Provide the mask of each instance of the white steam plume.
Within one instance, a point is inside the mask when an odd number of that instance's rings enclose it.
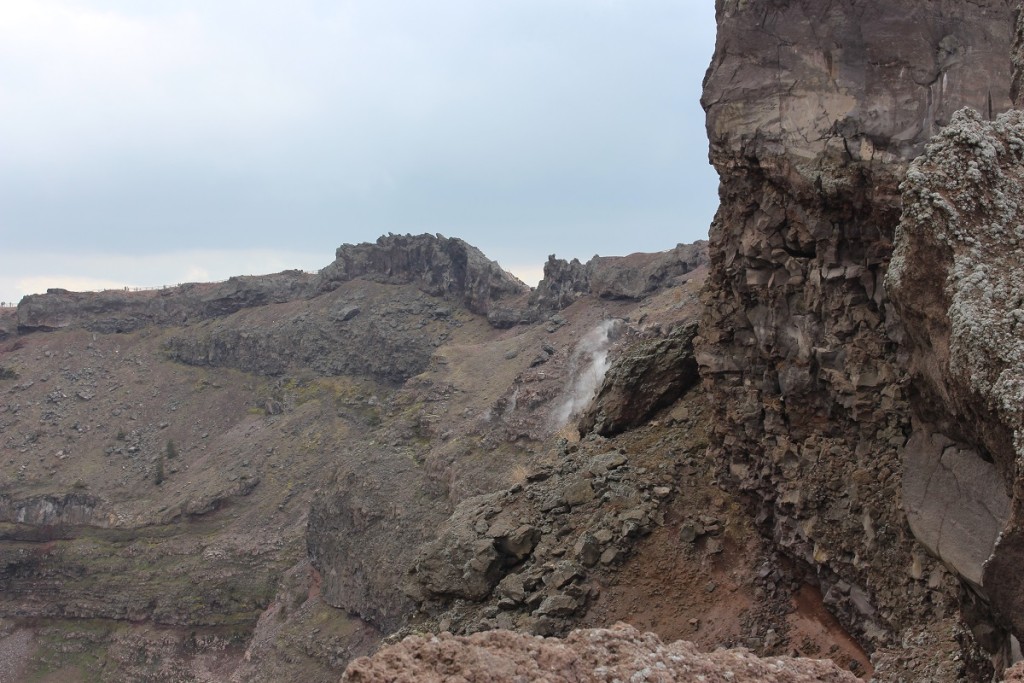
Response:
[[[560,428],[587,406],[596,394],[610,365],[608,358],[610,348],[619,335],[624,322],[617,319],[605,319],[581,339],[571,357],[569,372],[569,382],[560,404],[552,414],[556,429]]]

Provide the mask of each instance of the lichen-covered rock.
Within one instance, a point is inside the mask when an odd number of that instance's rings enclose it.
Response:
[[[887,284],[906,326],[917,395],[915,432],[938,434],[960,445],[971,468],[998,482],[998,489],[985,498],[991,483],[979,490],[950,481],[948,495],[978,499],[976,505],[1002,504],[994,520],[985,520],[981,561],[985,563],[983,576],[962,572],[992,600],[992,607],[1018,638],[1024,636],[1024,582],[1020,570],[1024,557],[1024,291],[1021,279],[1024,245],[1024,112],[1011,111],[990,122],[972,110],[960,111],[909,170],[903,187],[904,210]],[[970,524],[973,516],[966,512],[959,517]],[[936,552],[948,558],[941,546]]]
[[[943,614],[955,598],[939,584],[929,585],[933,560],[916,561],[900,502],[901,450],[911,426],[900,350],[902,330],[882,285],[900,212],[899,185],[909,163],[958,109],[968,105],[989,116],[1008,108],[1014,7],[1002,0],[824,3],[813,0],[723,0],[717,3],[719,35],[704,91],[711,160],[721,176],[721,205],[711,229],[711,269],[705,290],[707,309],[695,349],[716,410],[711,451],[723,463],[721,480],[732,489],[750,492],[761,503],[760,520],[777,545],[818,578],[831,610],[875,646],[891,642],[906,625]]]
[[[347,683],[391,683],[397,681],[424,683],[454,681],[499,683],[525,681],[549,683],[592,683],[620,681],[705,681],[709,683],[729,683],[760,682],[768,683],[855,682],[857,678],[828,661],[776,657],[761,659],[745,650],[722,650],[701,654],[693,644],[682,641],[665,644],[655,634],[641,632],[621,622],[610,629],[575,630],[563,640],[538,637],[500,630],[465,636],[454,636],[448,633],[429,636],[412,636],[369,657],[357,659],[350,664],[341,680]]]

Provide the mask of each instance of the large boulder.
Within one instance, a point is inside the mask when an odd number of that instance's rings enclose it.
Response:
[[[659,410],[671,404],[699,381],[698,366],[693,351],[693,340],[697,331],[696,323],[676,327],[665,337],[639,341],[625,349],[610,367],[597,394],[580,419],[579,432],[584,435],[595,432],[603,436],[611,436],[642,424]]]

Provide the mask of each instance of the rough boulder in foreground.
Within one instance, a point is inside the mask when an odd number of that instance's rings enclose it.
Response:
[[[695,646],[684,641],[666,644],[653,634],[643,633],[621,622],[611,629],[576,630],[563,640],[525,635],[507,631],[491,631],[461,638],[447,633],[435,636],[412,636],[367,658],[354,660],[341,680],[346,683],[380,683],[402,681],[425,683],[454,681],[503,683],[517,681],[534,681],[546,683],[610,683],[614,681],[654,681],[667,683],[675,681],[795,683],[858,681],[853,675],[840,669],[833,662],[779,657],[761,659],[744,650],[721,650],[707,654],[698,652]]]

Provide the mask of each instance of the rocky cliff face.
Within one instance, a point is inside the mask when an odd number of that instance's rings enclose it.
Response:
[[[1011,3],[997,0],[822,3],[809,0],[718,0],[719,36],[703,97],[713,163],[721,176],[721,205],[711,230],[711,271],[705,294],[707,309],[696,345],[702,373],[717,409],[712,444],[728,486],[752,494],[763,526],[777,544],[820,584],[828,605],[872,644],[881,647],[912,622],[947,614],[954,588],[945,569],[916,546],[901,509],[901,452],[911,431],[906,372],[901,357],[902,327],[883,286],[900,212],[899,186],[909,163],[957,109],[969,105],[988,118],[1008,108],[1013,15]]]
[[[1024,559],[1024,477],[1024,344],[1021,333],[1024,316],[1024,293],[1020,281],[1024,242],[1020,212],[1024,197],[1024,114],[1016,110],[989,122],[966,109],[928,147],[927,152],[910,167],[904,187],[904,210],[887,284],[907,329],[913,379],[913,433],[905,450],[904,499],[914,534],[972,585],[1017,637],[1024,636],[1024,587],[1019,570]]]

